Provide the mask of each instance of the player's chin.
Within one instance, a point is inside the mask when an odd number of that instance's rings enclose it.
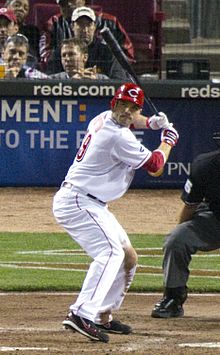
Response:
[[[132,118],[127,116],[120,116],[119,121],[120,124],[125,127],[129,127],[130,126],[132,122]]]
[[[127,120],[125,121],[123,121],[119,122],[121,126],[126,127],[130,127],[131,123],[130,119],[129,121]]]

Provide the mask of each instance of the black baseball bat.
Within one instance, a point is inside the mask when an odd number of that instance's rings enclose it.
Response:
[[[104,27],[100,32],[103,38],[118,61],[122,67],[128,74],[132,81],[136,84],[141,87],[141,84],[138,77],[135,72],[133,68],[129,62],[125,54],[115,38],[111,31],[108,27]],[[145,95],[145,101],[148,105],[152,111],[153,113],[158,115],[158,111],[157,109],[149,97]]]

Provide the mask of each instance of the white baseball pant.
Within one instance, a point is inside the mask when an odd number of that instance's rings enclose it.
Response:
[[[108,209],[108,206],[101,203],[96,200],[92,199],[85,194],[73,187],[71,188],[61,187],[54,197],[53,206],[53,213],[58,223],[63,226],[68,233],[93,259],[86,276],[80,293],[75,303],[70,306],[71,311],[75,314],[90,320],[97,324],[102,323],[102,313],[109,315],[107,321],[112,321],[111,311],[119,308],[132,281],[135,273],[136,268],[135,263],[126,273],[125,264],[125,251],[132,246],[126,233],[114,216]]]

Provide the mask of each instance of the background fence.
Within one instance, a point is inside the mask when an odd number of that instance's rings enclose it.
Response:
[[[59,186],[63,179],[81,143],[89,121],[102,111],[109,109],[110,101],[116,89],[121,83],[82,83],[78,81],[53,82],[53,81],[16,82],[15,86],[13,82],[0,82],[0,90],[5,93],[0,99],[0,158],[1,162],[0,177],[0,186]],[[182,186],[190,169],[190,163],[197,154],[216,148],[212,138],[213,131],[220,130],[219,118],[220,114],[220,85],[216,85],[205,82],[172,82],[166,81],[162,83],[143,83],[144,90],[152,99],[158,110],[166,112],[170,120],[180,133],[180,139],[178,144],[172,152],[164,174],[159,178],[152,178],[140,169],[137,172],[131,187],[142,188],[177,188]],[[143,130],[135,130],[135,135],[150,149],[155,149],[160,143],[160,135],[159,131]],[[149,107],[145,106],[144,114],[151,115]]]
[[[139,171],[134,179],[132,187],[180,187],[184,182],[194,156],[201,152],[215,148],[211,138],[213,131],[220,130],[219,120],[220,112],[219,100],[220,96],[220,63],[219,59],[220,41],[220,26],[219,22],[220,0],[98,0],[88,0],[87,4],[94,7],[99,13],[106,12],[116,15],[133,40],[137,62],[135,68],[140,76],[146,93],[152,98],[158,109],[164,111],[180,132],[180,142],[173,151],[162,178],[154,179]],[[102,110],[108,109],[110,100],[115,90],[122,83],[109,81],[105,84],[94,82],[86,83],[70,81],[63,82],[47,81],[25,81],[0,81],[0,157],[1,161],[0,186],[52,186],[59,185],[80,144],[89,120]],[[28,21],[38,25],[43,31],[45,21],[60,9],[54,0],[46,0],[42,1],[30,0],[31,6]],[[159,141],[158,133],[139,131],[135,134],[151,149],[155,148]],[[145,113],[150,115],[149,108],[145,106]],[[77,91],[80,86],[84,88],[81,92]]]

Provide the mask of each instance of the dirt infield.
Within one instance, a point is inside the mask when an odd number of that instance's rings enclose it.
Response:
[[[73,333],[63,329],[61,324],[69,306],[77,296],[66,293],[25,293],[7,294],[3,292],[0,296],[0,353],[12,354],[16,353],[28,355],[45,354],[61,354],[65,355],[76,354],[118,354],[122,353],[158,355],[167,354],[220,354],[220,297],[216,295],[190,295],[185,305],[185,317],[180,319],[162,320],[154,319],[149,316],[154,303],[162,296],[157,294],[128,294],[120,311],[116,316],[133,327],[133,333],[126,336],[110,335],[110,342],[106,344],[93,342],[77,333]],[[166,233],[176,224],[182,204],[179,198],[180,191],[174,190],[165,191],[153,190],[142,191],[132,190],[120,200],[110,204],[111,210],[129,233]],[[0,188],[1,220],[0,231],[18,231],[57,232],[62,230],[56,224],[51,213],[52,199],[55,189],[23,189]]]
[[[180,354],[215,354],[220,353],[220,348],[214,348],[219,344],[220,324],[219,310],[220,306],[220,297],[210,296],[190,296],[186,308],[186,316],[180,319],[164,320],[153,319],[149,316],[153,304],[158,300],[159,295],[128,295],[120,311],[120,320],[133,326],[133,334],[123,336],[110,334],[110,342],[106,344],[94,342],[77,333],[73,333],[62,328],[62,322],[66,308],[77,295],[63,294],[15,294],[11,295],[5,294],[0,294],[1,309],[0,344],[0,353],[3,346],[7,349],[7,354],[15,354],[12,350],[18,348],[16,353],[34,355],[47,353],[68,355],[73,354],[100,354],[104,355],[111,354],[141,354],[145,355]],[[188,344],[194,344],[201,347],[190,348]],[[206,344],[206,348],[201,346]]]
[[[131,190],[120,199],[109,204],[110,209],[116,216],[128,233],[159,233],[163,234],[168,232],[177,222],[178,214],[182,204],[179,198],[180,194],[180,190]],[[52,215],[52,199],[56,189],[52,188],[0,188],[1,222],[0,227],[0,231],[9,231],[14,232],[18,231],[31,232],[58,232],[62,230],[56,223]]]

